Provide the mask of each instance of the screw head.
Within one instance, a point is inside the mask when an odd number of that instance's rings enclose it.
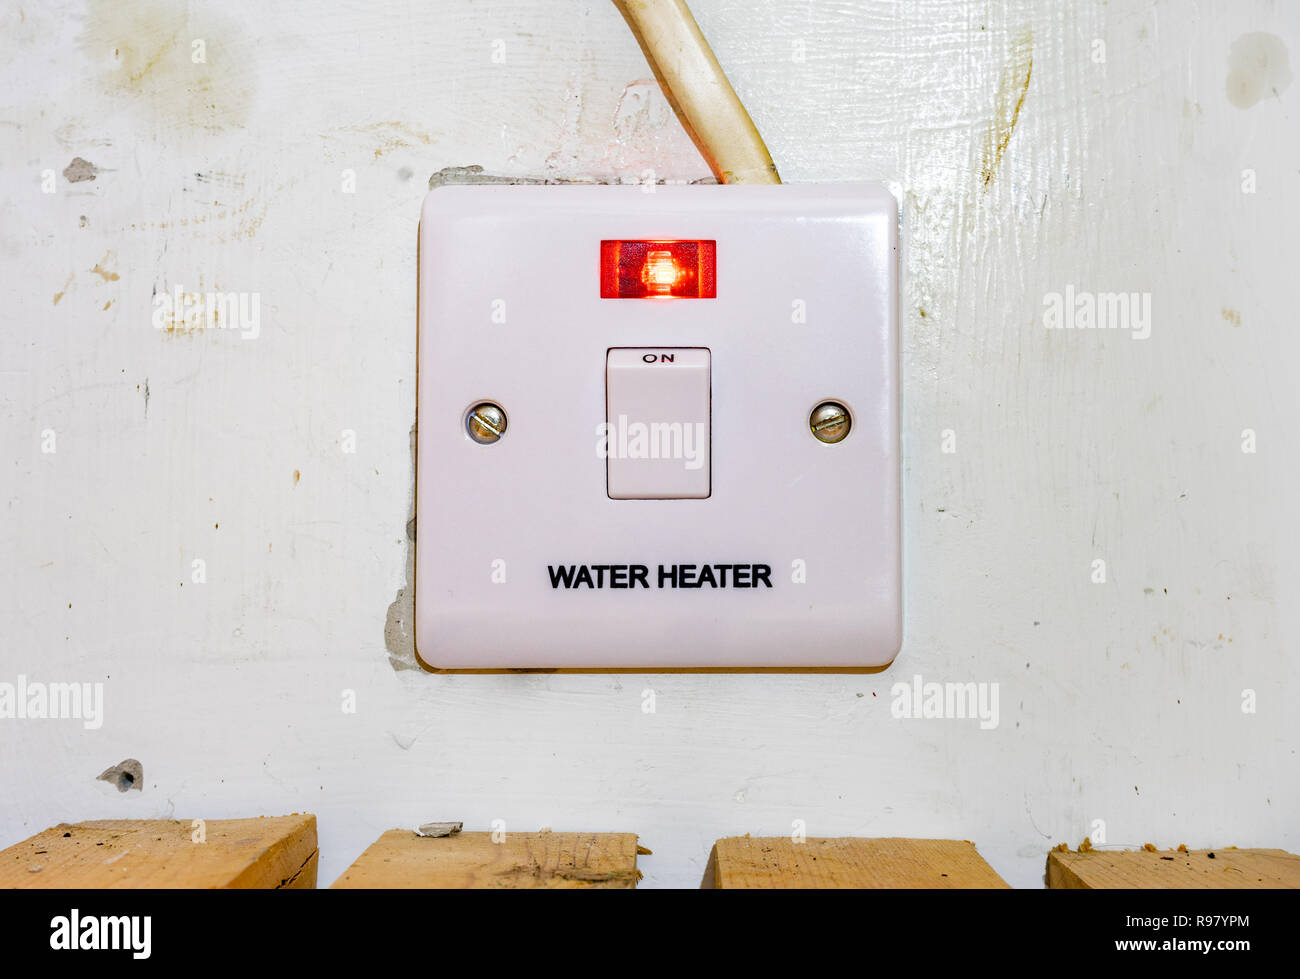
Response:
[[[812,412],[809,421],[810,428],[814,436],[822,442],[830,444],[841,442],[849,433],[852,422],[848,409],[838,402],[828,401],[820,403]]]
[[[498,405],[491,402],[482,402],[472,408],[466,418],[466,432],[472,440],[480,444],[491,444],[497,442],[505,432],[507,425],[506,412]]]

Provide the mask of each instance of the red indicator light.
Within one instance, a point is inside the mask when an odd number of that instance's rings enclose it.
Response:
[[[600,252],[600,294],[602,298],[716,298],[716,242],[712,240],[603,240]]]
[[[655,294],[670,294],[682,274],[670,250],[656,250],[649,253],[642,268],[642,282],[648,292]]]

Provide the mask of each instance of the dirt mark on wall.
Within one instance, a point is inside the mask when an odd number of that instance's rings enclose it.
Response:
[[[1252,32],[1240,36],[1232,44],[1228,60],[1229,72],[1226,81],[1226,94],[1231,104],[1240,109],[1248,109],[1267,97],[1276,97],[1289,86],[1293,78],[1289,63],[1288,51],[1281,38],[1266,32]]]
[[[242,124],[247,118],[256,88],[256,60],[246,48],[247,28],[210,9],[195,9],[195,5],[146,0],[128,3],[117,0],[91,0],[87,7],[80,43],[104,90],[155,119],[200,130],[217,131]]]
[[[1032,77],[1033,63],[1033,29],[1025,28],[1013,38],[1010,60],[1004,65],[999,81],[995,102],[995,110],[987,131],[980,173],[985,189],[991,184],[999,170],[1022,111]]]

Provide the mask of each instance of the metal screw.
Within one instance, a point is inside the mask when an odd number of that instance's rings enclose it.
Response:
[[[476,405],[469,413],[466,420],[466,430],[471,439],[480,444],[492,444],[499,440],[505,432],[507,425],[506,413],[499,405],[489,402],[484,402]]]
[[[813,435],[822,442],[831,444],[841,442],[848,434],[851,427],[851,417],[846,407],[838,402],[828,401],[818,405],[811,414],[809,424]]]

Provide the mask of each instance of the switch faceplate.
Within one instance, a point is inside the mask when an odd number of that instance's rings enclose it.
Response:
[[[417,526],[415,633],[419,658],[431,668],[871,667],[890,663],[901,645],[897,286],[897,204],[877,184],[748,186],[474,186],[437,188],[425,200],[420,229]],[[847,407],[852,426],[841,442],[822,442],[810,430],[810,414],[827,401]],[[508,423],[498,441],[477,443],[465,429],[470,410],[485,403],[499,406]]]

